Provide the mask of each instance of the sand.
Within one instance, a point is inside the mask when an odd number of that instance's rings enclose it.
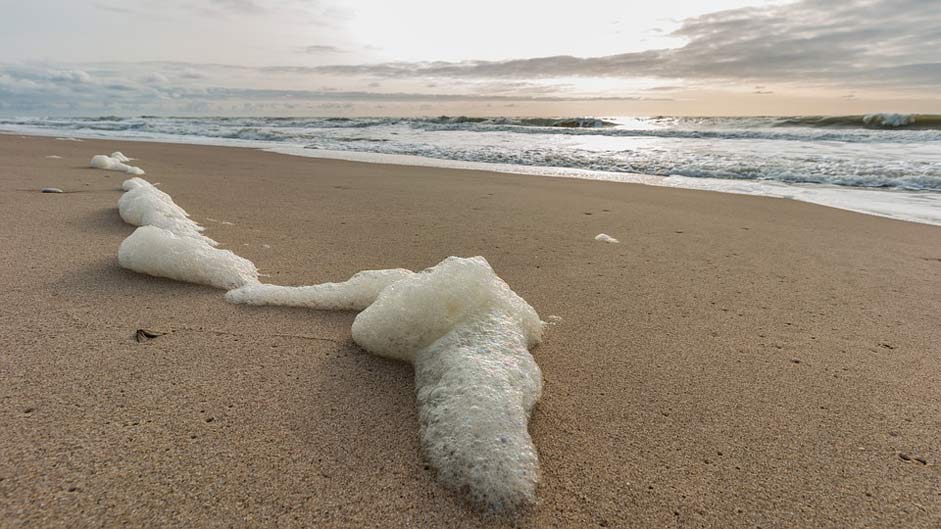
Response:
[[[941,228],[879,218],[787,200],[580,180],[305,159],[243,149],[111,141],[70,142],[0,135],[0,524],[4,527],[501,527],[938,527],[941,523],[941,325]],[[116,248],[133,229],[121,221],[115,207],[125,175],[86,168],[92,155],[119,150],[128,154],[220,243],[255,262],[268,281],[289,286],[341,280],[364,268],[429,267],[448,255],[484,255],[503,278],[545,318],[561,317],[533,353],[545,376],[545,391],[529,425],[542,462],[538,504],[512,519],[495,518],[470,509],[462,497],[442,488],[420,457],[412,367],[365,354],[349,338],[354,313],[227,305],[218,290],[139,275],[117,267]],[[168,333],[142,344],[133,339],[139,327]],[[619,245],[592,240],[601,231],[621,240]],[[50,185],[67,193],[41,194]]]

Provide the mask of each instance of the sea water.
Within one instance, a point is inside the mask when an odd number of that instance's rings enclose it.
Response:
[[[442,117],[416,118],[242,118],[220,117],[186,118],[143,117],[49,118],[0,118],[0,130],[80,137],[105,137],[190,143],[254,146],[288,154],[378,162],[494,170],[510,173],[528,173],[631,182],[790,198],[878,215],[941,225],[941,116],[904,114],[874,114],[853,116],[754,117],[679,117],[546,119]]]

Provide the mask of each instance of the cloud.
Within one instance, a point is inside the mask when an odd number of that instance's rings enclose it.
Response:
[[[462,93],[350,90],[327,86],[316,89],[284,89],[226,85],[226,80],[240,75],[248,79],[248,84],[267,75],[267,69],[218,65],[152,62],[140,64],[128,63],[113,63],[90,65],[85,69],[56,65],[0,65],[0,99],[4,113],[53,115],[66,114],[92,115],[97,114],[141,114],[210,112],[222,106],[252,112],[275,105],[300,104],[323,109],[341,109],[357,103],[409,103],[502,102],[629,101],[661,100],[634,96],[615,96],[587,97],[567,95],[551,87],[536,87],[524,82],[468,83]]]
[[[144,82],[151,83],[164,84],[170,82],[167,76],[159,72],[152,72],[141,77]]]
[[[212,6],[225,11],[251,14],[264,12],[266,10],[254,0],[210,0],[209,2]]]
[[[428,62],[389,62],[380,64],[248,66],[178,62],[56,64],[40,63],[0,64],[0,109],[9,114],[175,113],[218,110],[219,106],[257,109],[274,105],[365,104],[439,104],[464,102],[524,105],[531,102],[650,101],[692,100],[696,92],[727,93],[727,89],[764,96],[769,101],[802,95],[791,86],[830,88],[834,102],[851,93],[859,101],[903,99],[938,100],[937,87],[941,85],[941,13],[936,0],[802,0],[784,5],[728,10],[685,20],[671,36],[685,40],[681,47],[594,57],[551,56],[498,61]],[[192,15],[209,8],[215,16],[263,13],[263,18],[282,8],[321,15],[327,7],[315,1],[209,0],[198,2],[181,0]],[[358,55],[360,43],[342,49],[321,43],[295,49],[306,54],[339,54],[348,60]],[[117,1],[103,0],[96,7],[107,10]],[[149,0],[140,6],[159,6],[157,0]],[[623,86],[641,86],[626,92]]]
[[[306,46],[299,49],[301,53],[311,54],[342,53],[348,53],[347,50],[342,49],[334,46],[326,45],[309,45],[311,46]]]
[[[137,13],[134,10],[124,7],[107,4],[96,2],[94,5],[95,8],[102,10],[120,14],[125,15],[132,15]]]
[[[728,10],[686,20],[672,35],[686,39],[687,44],[682,47],[586,58],[559,56],[497,61],[436,62],[414,63],[398,62],[358,65],[334,65],[315,68],[318,73],[395,78],[531,78],[588,77],[694,79],[721,81],[806,82],[859,86],[918,87],[925,88],[941,86],[941,61],[936,50],[941,49],[941,11],[936,0],[805,0],[781,6]]]

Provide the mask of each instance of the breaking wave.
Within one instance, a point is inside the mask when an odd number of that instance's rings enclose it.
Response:
[[[941,192],[941,115],[877,113],[851,116],[741,117],[675,117],[623,118],[573,117],[540,118],[445,116],[405,118],[373,117],[168,117],[0,118],[0,129],[93,137],[116,137],[149,140],[268,147],[286,146],[316,150],[417,156],[434,159],[650,175],[735,180],[753,180]]]
[[[830,116],[807,116],[782,118],[777,125],[782,126],[816,127],[825,128],[855,128],[901,130],[941,130],[941,115],[929,114],[872,113],[864,115]]]

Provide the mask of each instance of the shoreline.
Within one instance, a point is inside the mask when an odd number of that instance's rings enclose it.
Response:
[[[70,141],[1,135],[0,140],[0,234],[7,250],[0,257],[6,303],[0,309],[0,424],[0,517],[14,525],[381,527],[755,527],[936,527],[940,522],[941,402],[936,399],[941,335],[935,317],[941,310],[941,229],[788,200],[589,180],[312,159],[247,149],[106,140]],[[228,304],[212,289],[132,273],[117,266],[117,246],[133,231],[114,209],[125,174],[87,168],[91,155],[122,151],[225,247],[254,262],[272,284],[299,285],[344,280],[359,270],[400,267],[418,271],[447,257],[483,255],[508,284],[552,324],[532,354],[544,375],[544,391],[528,425],[542,467],[536,505],[512,521],[484,516],[439,484],[421,456],[412,366],[371,356],[351,342],[352,313]],[[142,344],[133,339],[136,328],[168,333]],[[618,238],[620,245],[597,242],[598,232]],[[46,186],[61,187],[65,194],[40,194]]]
[[[301,145],[288,145],[278,142],[186,136],[155,138],[138,138],[120,135],[110,136],[93,133],[77,134],[73,131],[57,131],[27,128],[25,133],[14,130],[0,130],[0,134],[46,137],[72,137],[84,140],[121,141],[256,149],[290,156],[386,165],[395,165],[490,172],[505,174],[606,181],[787,199],[869,215],[931,225],[941,226],[941,193],[815,184],[790,184],[772,181],[745,180],[648,175],[636,173],[619,173],[559,167],[502,164],[356,151],[331,151],[307,148]]]

